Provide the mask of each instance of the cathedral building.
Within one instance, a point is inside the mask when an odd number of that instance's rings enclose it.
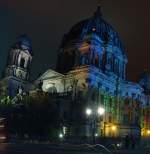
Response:
[[[9,54],[7,66],[3,78],[0,83],[0,87],[1,93],[5,93],[10,96],[15,97],[19,89],[33,93],[40,84],[42,90],[52,94],[56,93],[62,95],[67,93],[71,94],[71,99],[75,105],[82,106],[82,113],[85,118],[85,123],[78,129],[79,135],[90,137],[94,132],[94,136],[117,137],[124,136],[131,133],[138,136],[146,134],[147,131],[150,130],[150,121],[146,109],[149,108],[150,102],[150,75],[148,74],[143,75],[138,83],[131,82],[126,80],[126,68],[128,61],[126,50],[123,45],[118,33],[114,28],[103,19],[100,6],[93,15],[93,16],[80,22],[73,26],[67,34],[65,34],[62,41],[59,49],[56,70],[49,69],[33,83],[29,83],[30,65],[33,54],[30,39],[26,36],[21,36],[16,44],[11,49]],[[69,129],[72,129],[71,125]]]

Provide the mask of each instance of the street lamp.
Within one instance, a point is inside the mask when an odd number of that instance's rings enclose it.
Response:
[[[61,132],[59,135],[60,140],[61,139],[63,138],[63,134]]]
[[[89,108],[86,109],[86,113],[89,117],[92,113],[92,110]]]
[[[89,108],[86,109],[86,114],[87,116],[91,116],[92,118],[92,131],[93,143],[95,143],[95,137],[99,136],[97,135],[99,134],[95,133],[97,122],[97,118],[98,116],[102,116],[105,112],[105,109],[102,107],[100,107],[95,110],[93,110]]]
[[[99,107],[97,112],[98,112],[99,115],[103,115],[105,113],[105,109],[103,107]]]
[[[98,137],[98,134],[96,132],[95,137]]]
[[[103,115],[105,113],[105,109],[103,107],[99,107],[96,114],[101,115]],[[89,117],[92,113],[92,109],[88,108],[86,109],[86,113]]]

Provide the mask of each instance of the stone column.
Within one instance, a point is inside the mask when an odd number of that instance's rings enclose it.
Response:
[[[107,71],[111,71],[111,53],[107,52],[106,57],[107,55],[106,60],[106,69]]]
[[[92,61],[93,53],[91,49],[89,49],[90,51],[90,57],[89,55],[90,59],[89,57],[90,61],[89,59],[91,65],[92,63]]]
[[[124,78],[124,72],[123,74],[124,70],[124,66],[123,62],[121,62],[120,67],[120,74],[121,78]]]
[[[99,69],[101,69],[102,56],[102,54],[99,54]]]
[[[17,60],[17,64],[20,68],[21,57],[20,53]]]
[[[19,66],[18,60],[19,60],[20,51],[18,52],[17,52],[15,60],[15,65]]]
[[[111,63],[110,61],[111,67],[111,72],[113,72],[113,55],[111,53]]]
[[[101,64],[102,56],[103,55],[99,54],[99,67],[98,65],[99,69],[101,68]]]
[[[120,78],[121,76],[121,64],[119,59],[117,63],[118,67],[118,74]]]
[[[126,77],[125,72],[125,62],[123,62],[122,66],[123,64],[122,71],[122,75],[125,80],[125,75]]]
[[[115,59],[115,74],[118,75],[119,75],[119,60],[117,59]]]
[[[28,64],[29,60],[28,58],[25,58],[24,68],[26,69]]]
[[[91,64],[94,65],[95,65],[95,51],[92,50],[92,58],[91,56],[92,60],[91,58]]]

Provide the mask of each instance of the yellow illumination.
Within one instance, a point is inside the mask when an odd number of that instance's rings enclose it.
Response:
[[[116,126],[113,126],[111,127],[112,131],[116,131]]]
[[[150,135],[150,130],[147,130],[147,134]]]

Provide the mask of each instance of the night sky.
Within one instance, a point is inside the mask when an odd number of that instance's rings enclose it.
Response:
[[[35,79],[39,73],[44,73],[47,69],[51,68],[55,68],[57,51],[59,45],[62,39],[63,34],[69,31],[72,26],[78,22],[91,16],[96,9],[99,0],[0,0],[0,67],[0,72],[4,69],[9,48],[15,41],[16,37],[20,35],[25,33],[31,37],[33,46],[34,57],[32,67],[32,79]],[[104,19],[114,27],[118,31],[123,42],[128,51],[128,55],[127,78],[130,80],[136,81],[138,78],[140,73],[145,69],[150,70],[150,17],[149,19],[150,11],[150,0],[104,0],[101,2],[102,8],[102,12]]]

